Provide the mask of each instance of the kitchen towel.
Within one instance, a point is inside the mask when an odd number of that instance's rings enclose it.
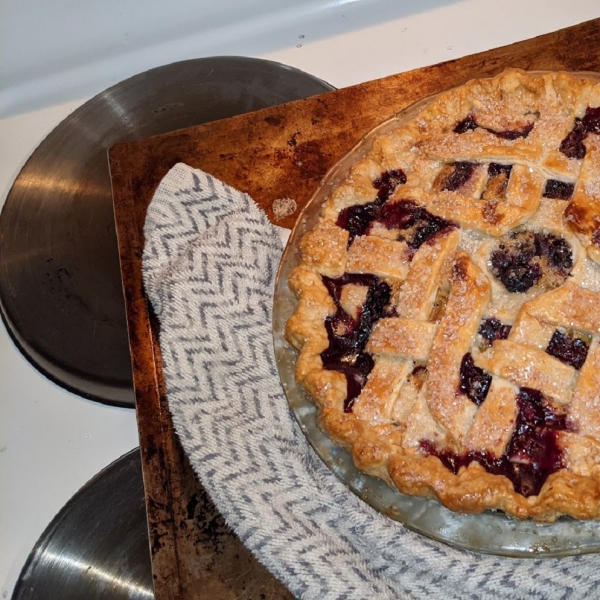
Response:
[[[275,363],[272,338],[272,297],[278,264],[283,251],[284,230],[272,225],[251,198],[203,172],[178,163],[162,180],[147,211],[143,271],[146,292],[160,323],[160,340],[168,401],[176,431],[194,469],[227,522],[256,557],[300,599],[443,599],[556,599],[593,598],[600,593],[598,556],[591,555],[554,559],[509,559],[467,552],[429,540],[376,512],[352,493],[327,468],[310,447],[287,406]]]

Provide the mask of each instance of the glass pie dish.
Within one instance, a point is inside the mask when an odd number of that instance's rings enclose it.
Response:
[[[600,548],[600,521],[580,521],[565,516],[550,524],[541,524],[531,520],[519,520],[495,511],[488,511],[478,514],[463,514],[449,510],[436,500],[402,494],[383,481],[365,474],[355,467],[349,452],[338,446],[318,426],[318,406],[295,380],[294,373],[297,354],[284,338],[285,324],[295,310],[296,299],[288,287],[288,275],[301,262],[300,241],[306,233],[312,230],[319,218],[321,207],[331,193],[347,176],[352,166],[370,152],[374,139],[406,123],[418,114],[435,97],[430,97],[416,103],[372,130],[344,157],[328,173],[312,198],[299,216],[282,258],[275,288],[273,326],[275,356],[284,391],[292,411],[306,437],[319,456],[350,490],[378,511],[427,537],[467,550],[513,557],[553,557],[597,552]],[[581,77],[598,81],[598,74],[586,74]]]

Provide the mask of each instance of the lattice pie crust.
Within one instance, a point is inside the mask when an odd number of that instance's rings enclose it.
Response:
[[[299,303],[286,328],[286,338],[299,351],[295,376],[320,407],[321,424],[334,441],[349,448],[358,467],[389,482],[403,493],[435,497],[452,510],[472,513],[495,508],[518,517],[551,522],[564,513],[583,520],[600,517],[600,179],[600,84],[564,73],[537,75],[511,69],[492,79],[476,80],[437,96],[415,117],[375,139],[369,154],[357,161],[323,206],[319,222],[301,241],[302,262],[288,278]]]

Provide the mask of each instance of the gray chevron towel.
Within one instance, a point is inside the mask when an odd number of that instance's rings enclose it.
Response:
[[[230,526],[259,559],[299,598],[313,599],[438,598],[513,600],[517,598],[563,599],[600,597],[597,570],[599,559],[593,555],[557,559],[517,560],[469,553],[428,540],[374,511],[346,489],[312,451],[292,416],[282,392],[273,354],[271,327],[272,293],[278,264],[283,248],[281,233],[250,198],[202,172],[179,164],[163,179],[147,212],[143,266],[146,291],[161,324],[160,339],[169,404],[176,430],[196,472]]]

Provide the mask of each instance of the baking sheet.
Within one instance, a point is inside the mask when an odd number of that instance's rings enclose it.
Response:
[[[141,261],[145,212],[157,185],[172,166],[180,161],[209,172],[229,184],[250,194],[276,224],[291,228],[297,217],[297,212],[279,221],[274,218],[272,202],[279,197],[292,197],[301,209],[309,200],[325,173],[371,128],[418,99],[462,83],[472,77],[491,76],[509,66],[541,70],[565,69],[579,71],[596,70],[600,65],[600,18],[582,24],[508,46],[348,88],[313,98],[186,130],[113,147],[110,152],[112,187],[134,373],[134,379],[151,540],[163,542],[154,545],[152,555],[156,598],[173,598],[172,589],[185,589],[184,598],[192,598],[200,588],[199,578],[193,571],[193,532],[177,527],[197,485],[174,434],[165,397],[157,337],[157,324],[150,314],[144,295],[141,274]]]

